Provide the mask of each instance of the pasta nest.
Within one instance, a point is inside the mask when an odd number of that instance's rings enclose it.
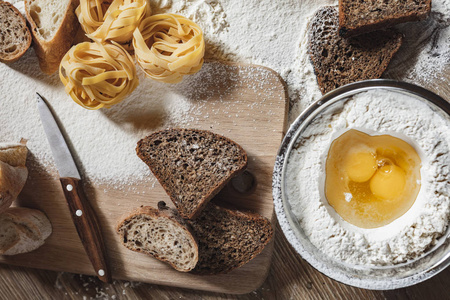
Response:
[[[192,21],[182,16],[174,14],[159,14],[144,18],[137,29],[133,32],[133,45],[137,62],[147,76],[155,80],[170,83],[176,83],[181,81],[184,75],[192,74],[198,72],[202,67],[205,48],[203,33],[200,27]]]
[[[122,44],[128,50],[132,50],[130,43],[133,35],[134,31],[145,16],[151,14],[151,9],[147,0],[80,0],[80,4],[75,11],[81,25],[86,34],[90,39],[101,42],[109,40]]]
[[[136,73],[136,69],[131,56],[125,49],[116,43],[110,44],[83,42],[72,47],[63,58],[60,65],[59,73],[60,79],[65,86],[66,93],[77,103],[85,108],[93,110],[105,107],[109,107],[120,102],[137,87],[139,80]]]

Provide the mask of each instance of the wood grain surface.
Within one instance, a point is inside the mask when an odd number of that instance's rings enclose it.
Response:
[[[242,194],[235,187],[241,177],[237,176],[231,183],[224,187],[214,200],[230,203],[237,208],[254,211],[270,219],[273,219],[272,183],[271,179],[276,154],[283,135],[287,111],[287,105],[285,85],[275,71],[259,66],[241,66],[211,62],[204,65],[201,71],[190,78],[192,85],[190,91],[182,90],[191,103],[192,119],[189,128],[209,130],[227,137],[240,144],[248,154],[247,172],[254,177],[255,188]],[[101,228],[106,247],[107,259],[113,278],[211,291],[241,294],[250,292],[260,286],[268,274],[274,242],[270,242],[261,254],[247,264],[227,274],[212,276],[202,276],[176,271],[166,264],[144,254],[131,251],[122,245],[119,236],[116,232],[116,224],[121,216],[142,205],[157,206],[158,201],[166,201],[168,205],[174,206],[162,187],[151,174],[147,180],[140,181],[128,180],[126,189],[107,182],[85,182],[84,188],[87,198],[96,214]],[[27,182],[16,203],[20,206],[40,209],[48,216],[53,226],[53,232],[42,247],[33,252],[12,256],[0,256],[0,262],[8,264],[80,274],[96,275],[97,271],[93,267],[77,234],[71,215],[64,198],[70,196],[76,201],[72,194],[64,190],[65,196],[54,167],[35,166],[39,163],[33,160],[34,156],[29,156],[27,163],[29,167],[29,176]],[[148,134],[163,129],[164,125],[148,128]],[[68,184],[67,179],[62,179],[63,186]],[[79,207],[72,206],[72,213]],[[77,153],[75,145],[71,153]],[[117,108],[108,109],[105,114]],[[74,220],[83,220],[82,216]],[[75,189],[77,185],[71,182]],[[130,152],[133,156],[134,148]]]

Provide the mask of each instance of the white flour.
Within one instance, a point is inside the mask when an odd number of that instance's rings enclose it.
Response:
[[[163,85],[147,79],[139,72],[140,85],[125,101],[109,110],[87,111],[79,107],[66,95],[57,75],[46,76],[39,70],[34,52],[31,48],[23,58],[10,66],[0,64],[1,91],[0,112],[3,141],[18,141],[23,137],[29,139],[29,147],[39,164],[44,166],[53,165],[51,155],[39,121],[34,101],[34,92],[38,91],[47,97],[61,121],[77,152],[78,160],[86,177],[95,182],[123,185],[132,184],[132,181],[145,179],[154,180],[149,174],[148,168],[136,156],[134,152],[136,141],[146,135],[153,127],[188,126],[195,119],[196,107],[193,102],[178,92],[189,86],[189,80],[177,85]],[[287,82],[292,109],[289,116],[291,122],[309,103],[321,97],[306,52],[305,30],[308,19],[319,6],[337,4],[337,0],[249,0],[245,1],[225,0],[150,0],[154,13],[173,12],[191,18],[203,28],[207,45],[206,58],[264,65],[277,71]],[[404,70],[406,80],[421,83],[419,79],[428,80],[429,75],[442,76],[443,66],[448,65],[450,54],[447,46],[450,42],[449,31],[450,0],[434,0],[432,9],[442,13],[434,13],[429,20],[401,28],[407,35],[403,48],[404,52],[393,61],[393,67]],[[23,12],[23,0],[10,0]],[[410,27],[415,29],[412,33],[407,33]]]
[[[313,244],[330,257],[350,263],[384,265],[399,263],[418,257],[426,250],[437,243],[437,239],[445,232],[450,214],[450,155],[448,151],[450,144],[450,122],[449,118],[435,112],[430,107],[416,99],[396,92],[380,91],[371,91],[358,94],[343,105],[333,105],[324,115],[318,116],[310,126],[306,129],[299,142],[302,146],[294,150],[290,156],[286,176],[287,196],[295,215],[299,218],[302,228]],[[390,134],[402,137],[415,146],[422,157],[421,178],[421,190],[412,208],[402,216],[386,226],[373,229],[364,229],[354,226],[343,220],[327,202],[323,190],[323,180],[327,151],[333,139],[346,130],[352,128],[362,130],[372,134]]]

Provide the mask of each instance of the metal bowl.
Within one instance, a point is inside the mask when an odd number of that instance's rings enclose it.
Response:
[[[450,263],[450,231],[448,227],[446,233],[440,239],[439,244],[417,259],[400,264],[388,266],[374,266],[352,265],[331,258],[314,246],[305,234],[291,208],[286,196],[286,182],[285,178],[286,166],[291,150],[302,133],[312,120],[326,109],[337,102],[344,101],[350,96],[373,89],[383,89],[406,94],[424,101],[435,111],[441,113],[446,116],[450,116],[450,104],[442,98],[424,88],[408,83],[382,79],[357,82],[341,87],[325,95],[309,107],[296,119],[287,132],[279,150],[274,169],[273,180],[273,195],[276,213],[281,227],[287,239],[297,252],[310,264],[319,271],[331,278],[346,284],[361,288],[381,290],[395,289],[413,285],[423,281],[435,275],[447,267]]]

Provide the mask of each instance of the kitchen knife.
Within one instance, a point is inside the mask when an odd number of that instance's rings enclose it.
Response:
[[[97,218],[84,193],[81,182],[81,178],[73,158],[57,123],[45,100],[37,93],[38,110],[58,171],[64,194],[68,204],[71,216],[81,241],[97,275],[100,280],[106,282],[111,282],[111,275],[106,263],[105,257],[106,252]]]

